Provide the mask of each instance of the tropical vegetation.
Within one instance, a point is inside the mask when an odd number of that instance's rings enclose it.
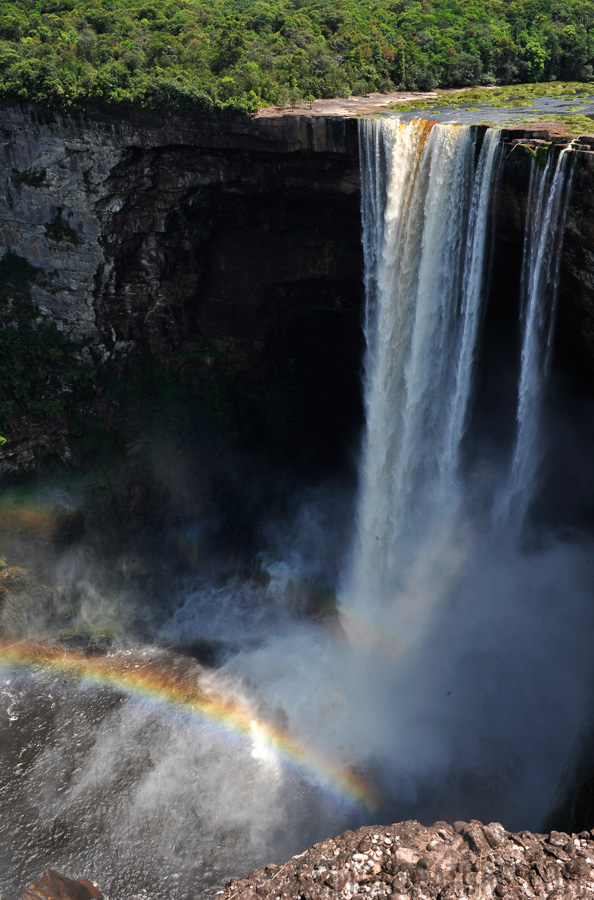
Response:
[[[63,108],[98,106],[201,113],[230,107],[245,111],[268,105],[284,105],[296,100],[398,89],[423,90],[437,87],[563,80],[590,81],[594,70],[594,0],[364,0],[36,0],[3,0],[0,9],[0,100],[20,99]]]

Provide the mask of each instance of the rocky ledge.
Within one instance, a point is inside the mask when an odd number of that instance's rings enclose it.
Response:
[[[485,825],[474,821],[449,823],[438,822],[429,827],[410,821],[385,827],[364,827],[318,844],[281,866],[269,865],[239,880],[232,879],[218,896],[218,900],[354,900],[389,897],[393,900],[467,900],[493,897],[505,900],[536,898],[540,900],[585,900],[594,896],[594,832],[570,835],[554,831],[546,836],[529,832],[509,833],[498,822]]]

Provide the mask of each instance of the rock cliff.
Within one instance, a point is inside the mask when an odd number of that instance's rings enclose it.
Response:
[[[244,445],[266,445],[285,455],[334,463],[361,422],[359,375],[361,355],[362,262],[359,215],[360,192],[356,119],[337,116],[279,116],[214,123],[189,120],[70,116],[24,106],[3,108],[0,123],[0,310],[4,391],[0,397],[0,431],[10,439],[0,451],[0,473],[34,471],[53,457],[75,465],[100,434],[115,434],[123,445],[134,443],[133,434],[161,414],[153,409],[139,413],[139,397],[163,393],[165,406],[200,409],[202,420],[231,431]],[[594,384],[594,156],[584,143],[575,155],[574,187],[561,274],[560,331],[586,376]],[[496,273],[518,266],[531,154],[512,151],[517,133],[509,133],[500,194]],[[124,421],[128,428],[124,438],[117,432]]]
[[[244,400],[243,412],[256,443],[279,406],[293,434],[311,433],[314,445],[330,421],[342,438],[359,417],[358,370],[360,352],[361,256],[356,121],[304,118],[246,120],[219,124],[173,119],[158,123],[142,120],[82,119],[26,107],[3,109],[0,127],[3,152],[0,160],[0,285],[5,302],[0,311],[5,325],[18,324],[20,308],[28,305],[30,318],[56,324],[60,351],[81,361],[88,394],[77,397],[76,373],[56,375],[55,391],[75,398],[88,418],[107,396],[111,413],[121,399],[101,379],[106,371],[117,373],[116,382],[139,354],[148,357],[191,394],[208,393],[209,385],[224,383]],[[31,441],[18,441],[44,430],[43,415],[18,403],[19,386],[26,400],[44,385],[17,384],[17,401],[0,408],[1,426],[11,439],[3,451],[1,466],[5,470],[36,467],[40,454],[31,451]],[[68,441],[65,437],[71,415],[53,416],[53,450],[66,457]],[[39,368],[52,367],[41,352],[35,360]]]

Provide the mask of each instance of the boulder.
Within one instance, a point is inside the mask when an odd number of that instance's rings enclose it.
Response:
[[[40,880],[26,889],[18,900],[102,900],[103,895],[94,883],[84,880],[73,880],[50,869],[44,872]]]

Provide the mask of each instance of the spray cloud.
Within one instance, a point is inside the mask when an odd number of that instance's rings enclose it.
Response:
[[[499,135],[491,130],[477,153],[475,130],[385,119],[360,123],[367,295],[365,385],[367,420],[358,498],[332,484],[310,493],[289,515],[264,524],[252,563],[221,579],[196,574],[170,582],[168,594],[138,598],[131,575],[120,592],[110,592],[76,552],[62,557],[56,569],[65,608],[40,606],[13,626],[13,640],[47,633],[75,596],[78,623],[117,622],[112,653],[130,669],[145,665],[192,680],[216,697],[231,696],[266,726],[247,735],[231,734],[135,695],[123,675],[117,685],[91,682],[83,665],[73,678],[39,660],[24,670],[6,658],[2,683],[2,802],[2,883],[14,893],[48,865],[97,879],[112,898],[209,896],[229,876],[300,851],[313,841],[363,822],[407,817],[500,819],[507,828],[540,828],[588,715],[592,670],[589,649],[592,540],[584,534],[560,537],[528,515],[538,490],[544,417],[537,414],[538,438],[522,441],[522,411],[510,469],[466,458],[485,299],[493,196],[501,160]],[[567,184],[560,167],[535,172],[531,196],[540,198],[525,256],[526,311],[544,279],[554,281],[558,246],[550,247],[560,228]],[[175,654],[203,643],[213,647],[217,667],[208,669]],[[282,733],[314,763],[296,766],[266,732]],[[534,385],[535,404],[542,404],[547,366],[538,364],[523,380]],[[330,790],[322,775],[329,765],[346,772],[342,791]],[[362,782],[380,799],[372,813],[350,785]],[[136,606],[145,617],[143,643],[139,644]],[[521,522],[516,512],[518,483],[523,488]],[[530,477],[515,478],[520,460]],[[523,358],[546,359],[543,348]],[[545,228],[547,252],[537,252]],[[148,633],[161,647],[146,646]]]

